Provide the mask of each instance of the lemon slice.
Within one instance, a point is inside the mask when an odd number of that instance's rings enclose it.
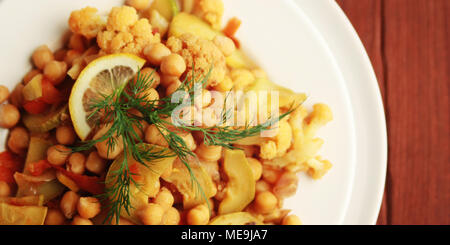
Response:
[[[69,100],[69,109],[74,128],[79,137],[84,141],[95,126],[95,117],[88,118],[91,113],[91,103],[96,100],[104,97],[101,96],[111,94],[124,83],[128,82],[143,67],[145,60],[130,54],[114,54],[101,57],[89,63],[80,74],[73,87],[71,93]]]

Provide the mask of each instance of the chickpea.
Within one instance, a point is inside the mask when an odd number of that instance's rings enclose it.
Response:
[[[9,102],[13,105],[17,107],[15,108],[19,108],[21,106],[22,106],[24,100],[22,91],[24,87],[24,85],[19,83],[14,89],[9,97]]]
[[[119,225],[135,225],[134,223],[129,220],[122,217],[120,217],[119,220]]]
[[[234,43],[230,38],[223,36],[218,35],[214,38],[213,42],[222,52],[226,58],[227,57],[230,56],[236,49],[236,47]]]
[[[164,209],[158,204],[153,203],[149,203],[142,208],[138,211],[138,216],[143,224],[146,225],[158,225],[161,223],[163,215],[164,215]]]
[[[58,209],[48,209],[44,224],[47,225],[62,225],[65,223],[66,219],[62,212]]]
[[[74,50],[76,50],[82,52],[86,49],[83,36],[78,34],[72,34],[69,40],[68,47]]]
[[[302,224],[299,218],[297,217],[299,216],[293,215],[289,215],[284,217],[281,223],[283,225],[300,225]]]
[[[156,88],[161,82],[161,78],[157,71],[155,69],[148,67],[144,68],[140,71],[140,77],[148,77],[150,82],[151,80],[152,82],[150,87],[152,88]],[[136,74],[135,80],[137,79],[137,75]]]
[[[164,57],[169,56],[171,53],[170,49],[165,46],[164,44],[160,43],[157,43],[146,46],[144,49],[144,54],[147,59],[151,64],[156,66],[160,66]]]
[[[126,4],[136,9],[137,10],[145,10],[148,6],[150,2],[150,0],[126,0]]]
[[[217,115],[215,109],[211,108],[207,107],[209,108],[204,108],[201,110],[202,116],[202,126],[205,127],[212,127],[216,125],[220,122],[221,118]]]
[[[148,126],[145,132],[145,141],[148,143],[162,146],[164,147],[168,147],[168,143],[167,142],[163,136],[156,127],[155,125],[151,125],[149,126]]]
[[[199,118],[200,113],[204,112],[203,111],[194,106],[187,106],[182,109],[180,114],[179,115],[181,120],[188,123],[193,123],[196,125],[204,125],[203,122],[203,118]]]
[[[53,61],[48,62],[45,66],[44,71],[43,73],[45,77],[49,79],[52,84],[56,85],[62,82],[64,78],[66,75],[67,70],[67,66],[66,62],[53,60]]]
[[[168,86],[166,90],[166,96],[169,96],[176,91],[180,87],[182,83],[178,80],[179,81],[176,81]]]
[[[11,130],[9,139],[8,140],[8,147],[15,153],[19,153],[23,150],[27,148],[29,144],[29,134],[27,130],[25,128],[21,127],[15,127],[15,128]]]
[[[170,207],[165,213],[162,219],[162,225],[178,225],[180,222],[180,215],[179,211],[175,208],[174,207]]]
[[[233,87],[233,83],[232,79],[228,76],[224,76],[226,77],[218,84],[214,87],[214,91],[215,90],[222,92],[226,92],[230,91]]]
[[[40,74],[40,71],[37,69],[33,69],[31,70],[24,76],[23,81],[25,85],[29,83],[36,75]]]
[[[88,219],[92,218],[96,216],[100,213],[101,209],[101,205],[98,199],[94,197],[80,197],[77,206],[77,210],[79,215],[84,218]]]
[[[76,211],[77,207],[78,199],[79,201],[79,196],[76,192],[72,191],[67,191],[63,196],[61,199],[60,204],[60,208],[62,212],[66,218],[71,219],[74,215]]]
[[[157,195],[154,200],[154,203],[159,204],[164,210],[168,210],[172,206],[174,202],[174,198],[171,192],[167,188],[163,187]]]
[[[54,60],[53,54],[47,45],[42,45],[36,49],[32,55],[32,58],[33,62],[37,68],[42,69],[40,70],[44,69],[45,65],[51,61]]]
[[[115,159],[123,150],[123,139],[124,138],[120,137],[116,139],[117,144],[114,145],[114,148],[109,149],[107,142],[109,141],[107,140],[97,143],[95,146],[99,155],[100,156],[105,159]]]
[[[199,158],[209,161],[213,161],[211,162],[217,161],[221,158],[222,152],[222,147],[220,146],[206,145],[202,142],[198,148],[196,152]]]
[[[20,113],[16,106],[15,106],[11,104],[4,104],[0,105],[0,127],[5,128],[11,128],[15,126],[19,121],[20,117]]]
[[[93,225],[93,222],[91,220],[83,218],[77,215],[77,216],[74,217],[71,223],[71,225]]]
[[[197,147],[197,146],[193,137],[191,133],[180,133],[182,134],[178,134],[184,141],[186,144],[189,150],[194,151]]]
[[[4,85],[0,85],[0,104],[4,102],[8,99],[10,92],[9,94],[9,89],[5,86]]]
[[[145,131],[144,130],[144,126],[146,125],[139,125],[133,124],[135,125],[132,125],[133,130],[136,134],[135,136],[133,133],[132,138],[135,139],[133,140],[137,142],[141,139],[143,139],[143,135]]]
[[[74,173],[79,174],[83,174],[85,169],[85,164],[86,158],[82,153],[76,152],[77,153],[72,153],[69,158],[67,166],[67,170]]]
[[[180,55],[176,54],[170,54],[170,55],[163,58],[161,64],[160,68],[162,73],[169,75],[175,76],[179,77],[180,76],[184,73],[186,69],[186,65],[184,59]]]
[[[282,199],[293,195],[296,193],[298,185],[298,177],[295,173],[289,172],[284,172],[280,177],[276,183],[273,189],[274,194],[280,199]]]
[[[99,156],[99,154],[95,151],[94,151],[90,153],[86,161],[86,169],[91,172],[99,175],[104,172],[104,171],[106,167],[106,160],[105,160]]]
[[[7,197],[11,195],[11,189],[9,185],[5,182],[4,181],[0,181],[0,197]]]
[[[254,201],[254,206],[256,211],[262,214],[267,214],[275,210],[275,209],[277,205],[278,201],[275,195],[268,191],[264,191],[257,194]]]
[[[269,183],[273,184],[278,180],[279,176],[279,171],[276,170],[270,167],[268,167],[264,166],[262,173],[262,175],[263,179]]]
[[[56,138],[58,143],[60,144],[67,145],[71,145],[75,142],[76,138],[76,135],[74,130],[73,127],[69,126],[59,126],[56,130]]]
[[[255,191],[257,193],[263,192],[266,191],[270,191],[271,189],[271,185],[265,181],[264,180],[260,180],[256,182]]]
[[[154,101],[159,100],[159,95],[157,91],[153,88],[151,88],[146,91],[145,92],[145,97],[147,101]]]
[[[71,150],[68,148],[62,145],[57,145],[50,147],[47,151],[47,159],[51,164],[59,166],[64,164],[68,158],[71,153]]]
[[[162,86],[167,87],[173,83],[177,83],[181,84],[181,80],[180,82],[179,77],[167,75],[161,75],[160,79],[161,83]]]
[[[207,225],[209,221],[210,215],[208,207],[207,208],[206,204],[202,204],[195,207],[190,210],[189,211],[187,214],[187,221],[188,225]]]
[[[64,59],[64,62],[69,65],[73,65],[74,60],[78,58],[82,55],[81,52],[74,50],[68,50]]]

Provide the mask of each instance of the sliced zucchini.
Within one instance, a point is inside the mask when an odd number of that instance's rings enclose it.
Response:
[[[18,206],[12,205],[5,203],[0,203],[0,225],[43,225],[46,217],[47,211],[47,207],[39,206]]]
[[[255,194],[255,181],[252,170],[246,158],[245,153],[241,150],[235,150],[225,149],[223,167],[228,177],[228,182],[225,191],[225,196],[219,206],[219,214],[224,214],[242,211],[254,198]]]
[[[147,167],[138,162],[131,157],[128,158],[128,167],[137,167],[137,171],[138,175],[135,179],[139,186],[136,186],[132,181],[129,186],[131,209],[127,210],[123,209],[121,212],[121,216],[132,221],[137,224],[141,224],[140,220],[137,216],[137,210],[141,207],[147,204],[150,197],[155,197],[159,190],[160,185],[159,180],[160,176],[166,169],[170,167],[175,159],[175,157],[160,158],[161,159],[146,163]],[[106,188],[111,188],[116,181],[117,176],[115,175],[115,171],[119,170],[124,160],[124,155],[122,154],[111,164],[106,177]],[[158,146],[147,144],[139,144],[138,147],[143,147],[149,151],[157,151],[166,150],[168,155],[172,155],[169,149]]]
[[[166,181],[175,185],[177,189],[183,196],[183,205],[185,209],[189,209],[197,205],[205,202],[205,198],[208,199],[216,194],[217,190],[213,182],[211,177],[201,165],[196,162],[190,162],[190,167],[197,180],[199,185],[201,186],[201,190],[198,188],[197,182],[193,181],[188,169],[180,160],[174,161],[172,173],[170,176],[163,178]]]
[[[149,10],[151,15],[153,10],[155,10],[159,12],[164,18],[170,22],[174,16],[175,16],[179,13],[179,9],[175,0],[154,0]]]
[[[44,114],[40,114],[34,115],[25,113],[22,120],[24,124],[31,132],[38,133],[42,133],[47,132],[57,127],[64,119],[68,114],[68,109],[67,104],[64,105],[52,107],[50,111]]]
[[[236,212],[234,213],[227,214],[223,215],[220,215],[216,217],[210,221],[209,225],[263,225],[263,223],[249,213],[245,212]]]

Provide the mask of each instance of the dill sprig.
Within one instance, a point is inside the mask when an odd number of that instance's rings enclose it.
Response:
[[[117,224],[122,210],[125,210],[129,215],[132,208],[129,187],[133,182],[139,189],[139,185],[132,176],[137,174],[130,171],[128,159],[131,158],[151,169],[150,164],[153,160],[176,156],[185,166],[188,170],[191,178],[191,185],[206,201],[206,196],[189,163],[193,159],[198,160],[196,155],[189,148],[178,132],[201,132],[204,136],[204,144],[233,148],[232,143],[238,140],[256,135],[269,128],[275,123],[291,113],[292,109],[278,117],[271,118],[264,123],[253,126],[246,125],[242,127],[221,126],[220,124],[212,127],[201,127],[182,124],[176,126],[169,119],[174,110],[182,105],[183,101],[173,103],[170,97],[166,97],[156,100],[147,100],[147,93],[153,82],[153,74],[145,75],[138,71],[136,78],[118,87],[110,94],[102,94],[99,98],[91,100],[90,107],[90,113],[88,120],[94,121],[96,126],[108,125],[108,130],[98,138],[85,141],[79,146],[73,147],[72,151],[84,151],[90,149],[100,142],[106,142],[108,152],[112,152],[121,142],[123,149],[123,160],[117,170],[111,171],[113,183],[105,183],[109,184],[104,193],[98,196],[107,204],[108,212],[105,221],[111,223],[114,219]],[[141,121],[145,121],[150,125],[154,125],[168,143],[168,149],[158,150],[139,147],[139,144],[143,142],[136,130],[143,130]],[[186,91],[193,102],[194,98],[194,90],[200,85],[204,88],[211,72],[212,67],[207,75],[197,80],[193,73],[190,80],[185,79],[176,91]],[[227,119],[227,114],[224,109],[222,113],[223,120]]]

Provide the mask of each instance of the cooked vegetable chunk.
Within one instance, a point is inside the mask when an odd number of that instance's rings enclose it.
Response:
[[[211,178],[203,167],[197,163],[193,160],[190,164],[191,169],[197,180],[199,185],[202,187],[203,193],[200,192],[197,183],[193,182],[189,171],[185,165],[181,161],[177,160],[174,163],[172,173],[170,176],[162,178],[166,181],[175,185],[180,193],[183,195],[183,204],[184,208],[188,209],[205,202],[205,198],[209,198],[215,195],[217,190]]]
[[[136,186],[132,181],[129,185],[130,201],[132,207],[134,207],[128,211],[124,210],[121,211],[121,215],[125,218],[129,219],[137,224],[141,224],[141,221],[138,217],[137,210],[142,207],[148,204],[148,199],[151,197],[155,197],[159,190],[160,185],[159,178],[164,171],[171,166],[175,158],[173,157],[162,158],[151,162],[145,163],[150,167],[147,167],[133,159],[130,156],[128,160],[129,171],[135,174],[131,176],[140,186]],[[106,188],[111,188],[113,184],[117,181],[114,172],[118,170],[123,162],[123,154],[113,162],[108,171],[106,178]],[[141,144],[137,147],[144,147],[150,151],[160,151],[166,149],[159,146],[147,144]],[[169,156],[171,151],[166,151]]]
[[[48,113],[32,115],[33,114],[25,114],[22,119],[23,122],[28,129],[32,132],[38,133],[42,133],[47,132],[57,127],[68,115],[68,109],[67,105],[63,105],[53,107]]]
[[[263,223],[249,213],[245,212],[237,212],[235,213],[231,213],[223,215],[220,215],[216,217],[210,221],[209,225],[262,225]]]
[[[16,206],[5,203],[0,203],[0,225],[41,225],[44,223],[48,207],[34,206]]]
[[[228,177],[228,180],[225,197],[219,207],[219,214],[226,214],[241,211],[254,199],[255,193],[255,182],[252,171],[244,153],[242,150],[235,150],[225,149],[223,168]]]

